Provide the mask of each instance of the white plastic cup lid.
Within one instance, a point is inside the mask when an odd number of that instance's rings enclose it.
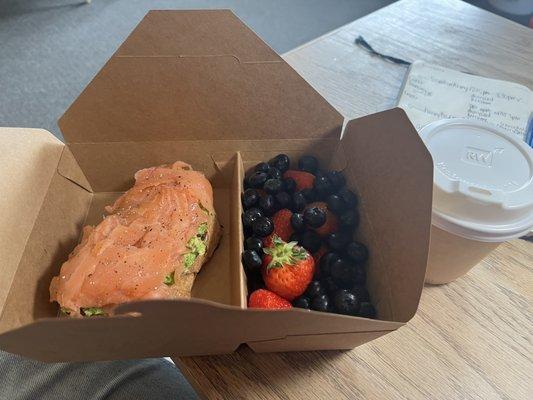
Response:
[[[525,143],[488,125],[464,119],[447,119],[431,123],[423,128],[420,134],[432,156],[434,163],[434,179],[432,224],[451,233],[470,239],[488,242],[501,242],[521,236],[533,229],[533,150]]]

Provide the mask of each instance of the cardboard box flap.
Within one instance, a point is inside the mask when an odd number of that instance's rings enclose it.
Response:
[[[150,12],[59,120],[59,125],[68,143],[130,142],[193,140],[238,140],[339,137],[343,119],[340,114],[262,41],[230,12],[224,11],[194,11]]]
[[[56,172],[59,161],[65,145],[46,130],[39,129],[13,128],[0,128],[0,144],[2,156],[0,160],[0,222],[1,226],[10,228],[0,230],[0,256],[2,263],[0,270],[0,315],[2,310],[13,278],[37,217],[53,176]]]
[[[385,273],[369,285],[386,287],[389,292],[388,304],[377,305],[387,312],[380,311],[390,320],[406,322],[415,315],[423,286],[428,255],[431,221],[433,177],[433,164],[430,154],[403,110],[397,108],[349,121],[344,131],[340,150],[353,149],[365,149],[366,154],[372,154],[371,163],[368,158],[362,159],[345,152],[347,163],[345,172],[355,184],[360,196],[361,231],[365,233],[363,240],[370,244],[372,263],[377,264]]]

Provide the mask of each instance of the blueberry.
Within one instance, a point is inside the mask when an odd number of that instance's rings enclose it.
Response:
[[[331,267],[335,261],[336,261],[342,258],[339,254],[332,252],[327,252],[321,257],[319,262],[320,274],[323,278],[327,277],[331,275]]]
[[[280,192],[276,193],[275,198],[277,204],[280,209],[287,208],[285,209],[290,209],[292,206],[292,197],[289,193],[285,192]]]
[[[291,242],[298,242],[298,244],[301,240],[301,234],[297,232],[293,232],[290,237],[289,240]]]
[[[310,282],[305,292],[305,296],[312,299],[315,297],[326,293],[325,289],[322,286],[320,281],[316,280],[315,280],[311,282]]]
[[[268,172],[268,177],[274,179],[281,179],[282,177],[282,173],[277,168],[271,167],[269,171]]]
[[[347,204],[345,205],[349,208],[355,208],[358,204],[358,198],[356,194],[352,191],[346,188],[345,188],[338,190],[337,195]]]
[[[274,196],[270,194],[260,198],[258,204],[260,208],[264,211],[264,214],[269,216],[274,214],[277,209],[275,200]]]
[[[326,198],[329,194],[331,194],[333,190],[333,187],[326,176],[318,176],[315,178],[314,185],[314,189],[318,198],[322,199]]]
[[[254,235],[258,236],[259,237],[265,237],[269,235],[273,232],[274,228],[274,225],[271,219],[266,217],[258,217],[253,223],[252,227]]]
[[[341,171],[329,171],[326,175],[332,187],[333,191],[336,191],[340,189],[345,186],[346,182],[346,179],[344,175]]]
[[[265,162],[260,162],[254,167],[254,171],[259,172],[263,172],[268,173],[270,169],[271,168],[269,164]]]
[[[243,207],[246,209],[250,208],[256,205],[259,199],[259,193],[254,189],[249,188],[251,189],[246,189],[241,195],[241,199]]]
[[[355,241],[348,244],[346,248],[346,253],[349,258],[356,263],[360,264],[365,262],[368,258],[369,254],[367,247],[363,244],[359,242]]]
[[[248,180],[250,187],[255,188],[260,188],[264,185],[268,178],[268,177],[267,173],[263,172],[255,172],[249,176]]]
[[[339,220],[341,228],[356,228],[359,224],[359,214],[355,208],[354,210],[350,210],[345,212],[341,215],[340,214]]]
[[[337,194],[333,194],[329,196],[328,197],[326,201],[327,201],[328,209],[334,213],[338,215],[345,211],[346,209],[346,204],[342,198],[338,195]]]
[[[247,210],[242,214],[242,219],[243,227],[247,230],[251,230],[254,222],[258,219],[258,218],[263,217],[263,213],[260,209],[256,208],[251,208]]]
[[[273,194],[277,193],[282,190],[282,186],[283,184],[281,180],[279,179],[270,178],[264,182],[263,189],[269,194]]]
[[[366,318],[375,318],[376,316],[376,311],[374,307],[371,303],[367,302],[362,302],[360,305],[360,310],[359,308],[358,316]]]
[[[332,250],[338,251],[342,251],[347,245],[350,241],[351,240],[350,235],[349,235],[345,232],[340,231],[338,232],[334,232],[329,234],[327,238],[327,242],[329,246]]]
[[[355,281],[356,270],[356,266],[347,260],[345,259],[339,259],[332,264],[331,269],[331,275],[337,284],[338,285],[343,288],[349,288],[354,285]]]
[[[306,201],[305,197],[301,191],[293,194],[292,199],[292,203],[293,209],[291,209],[295,212],[298,212],[303,211],[306,205]]]
[[[262,249],[263,245],[262,240],[259,238],[254,236],[250,236],[245,240],[244,245],[245,249],[248,250],[252,250],[256,252],[257,254],[262,255],[263,251]]]
[[[333,302],[334,308],[338,313],[348,315],[356,315],[359,310],[360,302],[354,294],[347,290],[341,289],[335,294],[333,298]]]
[[[351,292],[354,293],[360,302],[368,302],[370,301],[370,297],[367,289],[362,285],[356,284],[351,288]]]
[[[322,244],[321,238],[320,237],[315,231],[311,230],[307,230],[302,234],[300,242],[301,246],[302,246],[311,253],[316,253],[314,252],[318,251]]]
[[[273,158],[268,162],[271,166],[276,168],[282,173],[283,173],[288,170],[290,165],[290,161],[289,157],[285,154],[279,154]]]
[[[310,299],[304,296],[303,296],[294,300],[292,304],[295,307],[305,309],[310,309],[311,304]]]
[[[353,283],[360,285],[364,285],[366,281],[366,271],[364,267],[360,265],[356,265],[353,274]]]
[[[250,250],[245,250],[242,255],[242,261],[247,271],[258,271],[262,264],[262,260],[258,253],[256,251]]]
[[[321,208],[317,207],[312,207],[304,210],[304,219],[307,225],[313,228],[318,228],[323,225],[326,221],[326,213]]]
[[[305,229],[305,225],[304,218],[303,214],[297,213],[293,213],[291,217],[291,225],[295,232],[303,232]]]
[[[305,188],[307,189],[302,189],[300,193],[302,193],[302,194],[308,203],[310,203],[316,200],[317,198],[316,194],[314,190],[309,188]]]
[[[326,291],[329,295],[333,295],[335,293],[339,290],[339,286],[332,277],[330,276],[322,279],[322,284]]]
[[[296,189],[296,182],[293,178],[289,177],[283,179],[283,187],[286,192],[293,193]]]
[[[317,159],[313,156],[308,155],[304,155],[299,159],[298,164],[298,169],[304,171],[314,174],[317,171],[319,163]]]
[[[311,306],[312,309],[316,311],[326,312],[330,311],[330,302],[329,298],[326,294],[322,294],[312,299]]]

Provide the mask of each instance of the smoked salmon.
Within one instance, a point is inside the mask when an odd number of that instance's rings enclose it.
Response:
[[[210,183],[202,173],[195,171],[187,164],[179,161],[173,164],[144,169],[136,172],[134,186],[118,198],[113,205],[105,207],[108,214],[97,226],[84,226],[81,240],[61,267],[59,275],[53,278],[50,287],[51,300],[59,303],[64,314],[75,316],[109,315],[117,304],[138,300],[189,297],[196,275],[218,244],[220,228],[213,204],[213,191]]]

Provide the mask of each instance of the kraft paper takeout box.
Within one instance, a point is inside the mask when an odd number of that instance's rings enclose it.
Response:
[[[428,251],[431,211],[432,161],[425,147],[402,110],[396,109],[350,121],[340,141],[343,118],[287,64],[229,11],[150,11],[58,122],[65,138],[65,145],[43,129],[5,128],[0,131],[1,202],[0,219],[3,227],[0,237],[0,349],[45,361],[100,360],[175,355],[194,355],[232,352],[245,343],[258,352],[272,351],[352,348],[401,327],[415,314],[423,286]],[[306,153],[316,154],[329,167],[344,169],[350,186],[360,192],[362,221],[358,237],[369,245],[368,286],[380,320],[374,320],[301,310],[279,311],[247,310],[245,277],[240,261],[243,235],[241,225],[240,187],[245,169],[282,151],[293,157]],[[197,278],[191,300],[141,302],[122,305],[114,318],[57,319],[58,305],[49,303],[48,283],[76,244],[83,224],[97,224],[102,218],[103,208],[131,185],[133,175],[138,169],[182,159],[205,173],[214,185],[215,205],[225,230],[219,248]]]

